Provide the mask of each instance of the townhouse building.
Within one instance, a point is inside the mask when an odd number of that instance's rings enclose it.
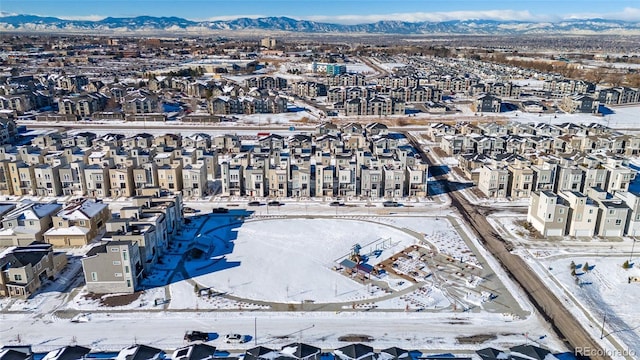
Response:
[[[52,218],[60,209],[62,205],[52,203],[21,202],[15,208],[4,215],[2,219],[2,229],[0,229],[0,247],[19,246],[25,246],[35,241],[43,241],[43,234],[53,226]]]
[[[478,170],[479,175],[478,180],[478,188],[485,196],[495,198],[502,198],[507,196],[510,177],[509,170],[505,167],[489,164],[481,166]]]
[[[84,198],[78,198],[67,203],[56,215],[52,216],[53,227],[49,229],[43,234],[45,242],[57,247],[82,246],[86,245],[96,238],[103,229],[107,221],[111,219],[112,215],[107,205],[101,202],[97,202]]]
[[[100,243],[90,249],[81,259],[87,292],[99,294],[106,293],[133,293],[139,288],[139,284],[142,279],[143,273],[143,268],[138,243],[131,241],[119,241],[115,240]]]
[[[561,198],[553,192],[544,190],[542,191],[535,191],[531,193],[531,197],[527,215],[527,220],[541,235],[546,237],[551,236],[561,236],[565,235],[567,220],[569,213],[569,206],[565,205]]]
[[[26,299],[38,291],[45,281],[55,279],[67,264],[67,256],[63,253],[54,253],[51,245],[37,242],[22,246],[13,247],[7,251],[0,253],[0,296],[3,297]]]
[[[640,234],[640,194],[635,193],[627,191],[617,191],[614,196],[619,199],[623,201],[629,209],[628,214],[626,221],[626,227],[624,231],[627,235],[635,237]]]
[[[597,203],[586,195],[576,191],[562,191],[557,194],[563,199],[565,204],[569,207],[568,212],[568,216],[567,227],[565,233],[570,236],[579,237],[592,237],[596,235],[596,229],[598,218],[599,208]]]

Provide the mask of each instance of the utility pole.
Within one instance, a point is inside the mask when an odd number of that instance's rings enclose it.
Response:
[[[257,317],[254,317],[254,345],[257,346]]]
[[[604,337],[604,329],[606,318],[606,311],[603,315],[603,320],[601,328],[601,334],[600,339],[603,339]]]

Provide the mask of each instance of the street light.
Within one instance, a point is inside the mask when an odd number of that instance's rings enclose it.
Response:
[[[632,259],[635,245],[637,239],[635,237],[634,235],[632,247],[629,260],[629,264],[631,264]]]

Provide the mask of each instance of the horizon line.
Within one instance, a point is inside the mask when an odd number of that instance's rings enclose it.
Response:
[[[597,14],[584,13],[580,14],[552,15],[535,15],[527,11],[499,10],[467,11],[405,13],[359,15],[338,15],[334,16],[322,15],[310,15],[306,16],[294,15],[269,15],[255,14],[225,15],[203,18],[194,18],[178,16],[155,15],[117,16],[111,15],[107,16],[95,14],[72,16],[64,16],[18,13],[0,12],[0,18],[14,16],[27,16],[50,17],[68,21],[81,21],[98,22],[108,18],[130,19],[140,17],[167,18],[177,18],[194,22],[221,21],[229,21],[246,18],[252,19],[269,18],[288,18],[298,21],[309,21],[321,23],[348,25],[355,25],[370,24],[385,21],[395,21],[412,23],[458,21],[471,21],[476,20],[532,22],[537,23],[548,22],[552,23],[573,20],[590,20],[599,19],[613,21],[640,22],[640,8],[625,8],[623,13]]]

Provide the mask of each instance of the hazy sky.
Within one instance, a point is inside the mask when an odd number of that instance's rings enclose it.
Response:
[[[438,1],[428,0],[264,0],[260,1],[248,0],[0,0],[0,11],[6,14],[29,14],[77,19],[98,20],[107,16],[118,17],[130,17],[143,15],[158,16],[176,16],[194,20],[219,19],[230,19],[240,17],[285,16],[300,19],[349,24],[374,22],[381,20],[426,21],[439,21],[457,19],[547,20],[551,21],[569,18],[601,17],[605,18],[640,21],[640,0],[513,0],[509,1],[461,0]]]

